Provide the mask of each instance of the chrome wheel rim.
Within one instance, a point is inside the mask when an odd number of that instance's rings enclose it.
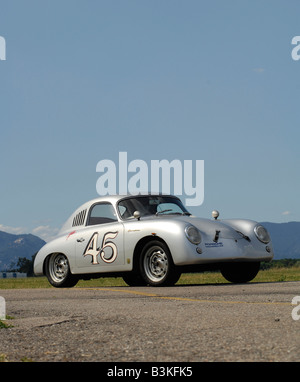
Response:
[[[64,281],[68,274],[69,270],[69,266],[67,258],[62,254],[55,254],[57,255],[52,255],[49,262],[49,272],[52,279],[54,281],[58,283]]]
[[[165,278],[168,270],[168,258],[164,250],[160,247],[156,246],[150,248],[146,253],[144,259],[144,270],[147,276],[150,280],[154,282],[158,282]]]

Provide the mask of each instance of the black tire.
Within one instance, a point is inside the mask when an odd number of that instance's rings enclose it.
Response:
[[[250,281],[254,279],[256,276],[259,270],[260,266],[260,262],[236,262],[238,263],[232,262],[234,263],[224,263],[221,268],[221,272],[223,276],[226,280],[231,282],[234,283],[245,283]]]
[[[170,286],[175,284],[179,280],[181,273],[176,267],[173,262],[171,254],[167,246],[162,242],[155,240],[147,243],[144,247],[141,254],[140,259],[140,273],[142,278],[148,285],[155,286]]]
[[[77,284],[78,280],[77,276],[71,274],[69,263],[67,257],[63,254],[59,253],[55,253],[47,257],[45,265],[45,273],[48,279],[49,283],[55,287],[59,288],[63,288],[72,287]]]

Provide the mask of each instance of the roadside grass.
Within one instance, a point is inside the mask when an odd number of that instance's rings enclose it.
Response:
[[[5,323],[4,320],[2,320],[0,320],[0,329],[6,329],[11,328],[14,326],[7,323],[8,322],[6,320],[11,320],[14,318],[11,316],[6,315],[6,319],[5,320],[6,321]],[[1,354],[0,357],[1,359]]]
[[[0,329],[6,329],[14,327],[12,326],[14,325],[10,325],[5,322],[4,323],[1,319],[0,321]]]
[[[271,282],[300,281],[300,267],[291,267],[285,268],[273,268],[265,270],[261,270],[252,282],[258,283]],[[15,289],[48,288],[52,288],[46,277],[27,277],[29,278],[4,279],[0,279],[0,289]],[[176,285],[193,285],[218,284],[229,283],[223,277],[220,272],[206,272],[202,273],[183,274]],[[104,287],[113,287],[128,286],[121,277],[111,278],[103,278],[88,280],[80,280],[75,288]]]
[[[1,353],[0,356],[0,362],[8,362],[8,360],[6,354]]]
[[[46,277],[29,277],[25,278],[12,278],[0,279],[0,289],[12,289],[43,288],[50,288],[51,286],[48,281]]]

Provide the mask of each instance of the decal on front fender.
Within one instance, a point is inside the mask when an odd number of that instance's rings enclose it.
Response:
[[[97,247],[99,233],[95,232],[90,239],[84,251],[83,256],[89,255],[93,257],[91,261],[93,265],[99,265],[98,254],[102,260],[107,263],[111,263],[115,261],[117,257],[118,252],[117,247],[110,239],[114,239],[118,234],[118,230],[117,232],[107,232],[103,238],[101,247]],[[110,248],[111,254],[107,255],[105,252],[105,248]]]
[[[74,231],[70,232],[67,237],[66,240],[68,240],[70,236],[76,233],[75,229]]]
[[[205,243],[205,247],[208,248],[210,248],[223,247],[223,243],[221,242],[213,242],[209,243]]]

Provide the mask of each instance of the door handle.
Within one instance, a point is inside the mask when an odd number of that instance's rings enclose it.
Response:
[[[79,238],[81,239],[77,239],[77,242],[82,242],[86,239],[83,238]]]

